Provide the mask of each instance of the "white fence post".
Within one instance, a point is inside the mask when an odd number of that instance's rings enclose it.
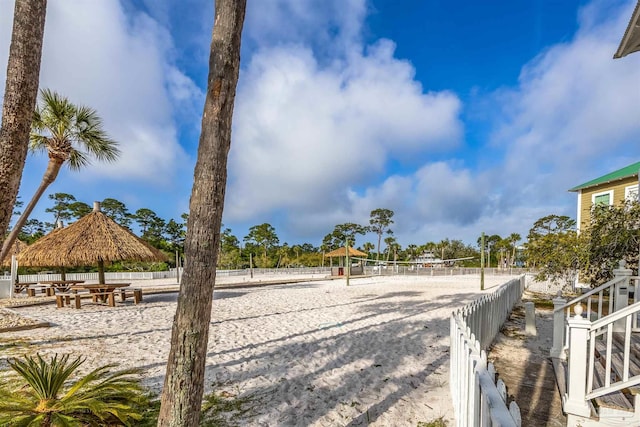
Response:
[[[460,309],[451,315],[450,385],[457,427],[483,427],[487,426],[514,427],[521,427],[521,418],[518,406],[513,402],[508,406],[505,398],[504,385],[500,381],[497,385],[494,366],[487,363],[486,354],[483,349],[491,343],[516,302],[520,299],[524,286],[524,276],[505,284],[492,294],[488,294]]]
[[[550,352],[550,357],[565,359],[566,356],[563,350],[564,346],[565,326],[565,312],[562,308],[567,303],[566,299],[562,298],[559,292],[557,297],[553,299],[554,308],[553,331],[553,346]]]
[[[591,412],[588,404],[585,398],[586,394],[587,347],[588,334],[591,323],[589,320],[582,318],[583,309],[581,305],[577,303],[574,307],[575,316],[568,319],[569,335],[570,339],[569,346],[571,350],[568,366],[568,382],[567,391],[563,408],[568,415],[573,415],[585,417],[589,417]]]
[[[614,309],[616,312],[628,306],[629,298],[629,287],[632,270],[625,268],[626,263],[623,259],[619,263],[619,268],[612,271],[615,278],[621,278],[622,280],[615,285],[615,299],[614,301],[615,307]],[[613,330],[615,332],[625,332],[625,319],[620,319],[614,323]]]

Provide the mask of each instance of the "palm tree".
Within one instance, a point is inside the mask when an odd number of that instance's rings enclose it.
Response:
[[[79,170],[90,163],[90,156],[102,161],[112,162],[116,160],[120,152],[115,141],[109,139],[102,127],[102,121],[95,110],[84,106],[76,106],[67,99],[52,91],[46,89],[41,91],[42,104],[36,108],[33,118],[29,149],[33,152],[47,151],[49,158],[48,165],[40,185],[11,232],[3,244],[0,254],[0,260],[4,259],[9,249],[43,193],[56,178],[63,164],[67,164],[71,170]]]
[[[3,173],[0,176],[0,236],[4,236],[9,224],[18,192],[28,149],[28,137],[32,119],[32,114],[37,99],[46,10],[46,0],[19,0],[15,2],[12,34],[9,52],[0,131],[0,169]]]
[[[511,233],[509,237],[509,239],[512,245],[512,252],[511,263],[509,264],[513,265],[515,264],[515,260],[517,247],[517,242],[521,240],[521,235],[517,233]]]
[[[185,246],[185,257],[188,261],[185,268],[172,329],[170,350],[162,394],[158,427],[183,425],[188,426],[199,426],[205,378],[204,374],[215,281],[215,269],[212,275],[210,265],[216,265],[219,234],[211,231],[220,229],[223,212],[227,174],[227,160],[231,142],[231,133],[234,102],[240,67],[240,42],[246,7],[246,0],[216,0],[214,24],[210,54],[208,84],[192,190]]]
[[[387,252],[386,261],[389,262],[390,256],[390,254],[396,241],[395,237],[390,237],[384,238],[384,242],[386,245],[386,250]]]
[[[6,380],[0,384],[0,425],[36,425],[45,427],[54,426],[105,425],[116,424],[131,425],[133,421],[140,421],[149,404],[148,398],[139,382],[133,375],[139,372],[134,369],[113,372],[109,370],[115,365],[107,365],[94,370],[74,382],[68,380],[85,360],[80,357],[70,362],[67,354],[58,359],[57,354],[47,362],[38,353],[35,357],[25,356],[23,360],[11,359],[7,362],[18,375],[12,380]]]

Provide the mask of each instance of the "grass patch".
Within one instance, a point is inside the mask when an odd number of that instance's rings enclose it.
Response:
[[[441,417],[434,420],[427,422],[418,422],[417,427],[447,427],[448,425],[447,421],[443,419],[445,417]]]
[[[205,396],[205,398],[202,409],[202,415],[201,426],[206,427],[234,427],[239,425],[233,419],[247,413],[250,409],[249,404],[252,400],[248,397],[238,397],[238,395],[225,391],[217,393],[213,392]]]
[[[160,410],[160,404],[161,402],[157,395],[149,394],[149,407],[145,409],[142,415],[143,416],[142,420],[136,421],[136,426],[143,427],[153,427],[157,426],[157,422]]]

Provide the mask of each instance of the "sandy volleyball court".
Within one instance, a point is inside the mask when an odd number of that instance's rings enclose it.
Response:
[[[453,421],[449,385],[449,316],[453,310],[480,296],[478,276],[452,276],[448,277],[395,277],[352,279],[348,288],[343,280],[216,290],[214,299],[205,384],[206,390],[241,399],[247,412],[235,417],[239,425],[264,426],[411,426],[440,417]],[[36,352],[81,354],[87,357],[86,369],[113,362],[125,367],[138,367],[144,369],[144,382],[157,393],[161,389],[169,347],[172,321],[177,299],[177,293],[146,295],[143,303],[136,306],[131,303],[112,308],[87,304],[80,310],[49,305],[15,309],[21,313],[51,322],[53,327],[0,334],[2,365],[7,357]],[[510,276],[486,277],[487,292],[508,281]]]

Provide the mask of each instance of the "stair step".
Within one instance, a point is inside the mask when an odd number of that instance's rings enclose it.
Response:
[[[630,354],[637,359],[640,359],[640,339],[637,333],[631,333]],[[624,346],[624,333],[613,333],[613,339],[617,346],[618,345],[621,350]]]
[[[624,350],[618,341],[612,349],[612,366],[617,376],[621,379],[623,376],[623,358]],[[638,358],[631,351],[630,355],[629,364],[630,377],[640,375],[640,367],[638,364]],[[599,357],[606,358],[606,344],[604,340],[596,340],[596,353]]]
[[[633,406],[621,391],[616,391],[593,399],[598,407],[602,407],[633,412]],[[594,389],[602,387],[605,382],[605,367],[600,363],[594,363],[594,377],[593,381]]]
[[[623,377],[624,367],[624,360],[623,356],[624,352],[624,340],[615,339],[613,343],[611,358],[611,367],[616,381],[621,381]],[[629,366],[629,378],[640,375],[640,366],[637,357],[632,350],[630,351]],[[606,345],[605,340],[596,339],[595,346],[596,354],[600,359],[602,366],[606,366]],[[625,393],[634,394],[640,394],[640,386],[634,386],[624,390]],[[614,334],[614,336],[621,334]]]

